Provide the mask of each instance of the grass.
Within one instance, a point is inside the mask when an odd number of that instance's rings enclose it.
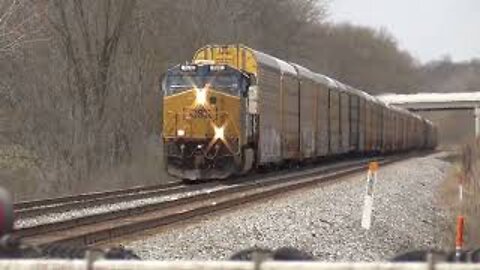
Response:
[[[62,177],[62,171],[50,167],[34,154],[17,145],[8,145],[4,144],[0,146],[0,186],[4,187],[11,193],[16,201],[46,198],[47,197],[55,197],[88,192],[116,189],[142,185],[149,185],[161,183],[174,180],[166,174],[163,168],[162,149],[157,148],[153,148],[146,152],[142,152],[137,155],[127,163],[95,173],[95,175],[89,179],[78,181],[72,181]]]
[[[18,200],[29,198],[33,198],[40,195],[37,191],[39,190],[36,183],[34,176],[37,170],[36,165],[37,158],[31,153],[30,153],[20,146],[16,145],[8,145],[4,144],[0,146],[0,185],[12,193],[15,199]]]
[[[446,225],[447,229],[442,240],[442,247],[449,249],[453,249],[455,244],[456,216],[461,215],[465,216],[465,225],[464,232],[465,248],[471,249],[479,246],[480,242],[480,156],[480,141],[476,141],[465,145],[461,150],[461,156],[455,161],[453,161],[453,165],[448,177],[444,181],[439,191],[439,198],[442,205],[448,212],[448,222]],[[463,197],[460,201],[459,186],[462,182],[463,190]]]

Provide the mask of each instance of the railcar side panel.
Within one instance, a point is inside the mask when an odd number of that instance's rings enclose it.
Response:
[[[370,103],[370,151],[374,151],[376,148],[376,116],[377,118],[375,103],[371,102]]]
[[[350,151],[359,151],[360,147],[359,146],[359,135],[360,131],[359,118],[359,103],[360,99],[359,97],[354,95],[350,95],[349,97],[350,117],[350,137],[349,135],[350,141],[350,148],[349,146]]]
[[[380,131],[380,149],[385,152],[387,148],[387,138],[388,136],[386,128],[387,126],[386,120],[388,119],[387,111],[385,107],[382,104],[381,109],[381,119],[380,126],[381,124]]]
[[[372,122],[372,111],[371,107],[372,105],[370,101],[366,100],[365,108],[365,112],[366,132],[366,136],[365,143],[366,147],[365,148],[366,152],[368,152],[372,150],[372,127],[373,129]]]
[[[340,95],[340,114],[341,122],[340,126],[341,134],[341,145],[340,149],[341,153],[348,153],[350,149],[350,135],[350,111],[349,94],[345,93],[346,92],[341,92]]]
[[[425,144],[424,138],[425,138],[424,122],[422,119],[417,119],[417,129],[418,127],[417,134],[418,138],[417,139],[417,148],[420,148],[424,146]]]
[[[329,154],[336,154],[340,153],[340,115],[340,101],[339,92],[335,89],[330,89],[329,94],[329,120],[330,124],[329,131]]]
[[[396,130],[396,150],[402,150],[403,148],[403,116],[399,113],[397,111],[396,116],[396,125],[397,123]]]
[[[407,122],[408,123],[407,126],[407,149],[411,149],[414,144],[413,139],[414,139],[413,134],[414,136],[414,128],[413,124],[414,124],[412,117],[408,116],[407,119],[408,119]]]
[[[329,132],[330,128],[329,126],[330,122],[329,109],[329,91],[327,87],[323,84],[316,82],[315,86],[317,94],[317,140],[317,156],[322,157],[328,155],[329,151],[329,138],[330,134]]]
[[[417,126],[416,119],[412,117],[411,120],[411,134],[410,132],[411,140],[411,147],[412,149],[416,147],[417,143]]]
[[[377,105],[377,146],[377,150],[380,151],[382,150],[383,146],[383,117],[384,119],[383,110],[383,106]]]
[[[387,108],[382,106],[381,108],[382,112],[381,129],[382,129],[381,146],[381,151],[384,152],[388,152],[388,129],[388,119],[389,117]]]
[[[281,149],[281,111],[279,107],[281,101],[280,96],[280,72],[267,66],[260,66],[258,74],[258,100],[259,122],[258,160],[260,164],[275,162],[279,162],[282,160]]]
[[[282,102],[280,114],[282,115],[282,132],[283,136],[281,146],[282,144],[282,155],[284,159],[292,160],[300,158],[299,149],[299,144],[300,140],[299,131],[299,95],[297,78],[291,74],[286,73],[282,76],[281,91]]]
[[[359,97],[359,115],[358,113],[359,119],[359,148],[358,148],[361,153],[366,152],[366,135],[367,131],[366,120],[366,101],[363,97]]]
[[[410,133],[412,138],[411,143],[411,147],[412,149],[416,147],[417,143],[417,123],[416,118],[412,117],[411,117],[411,133]]]
[[[429,146],[429,136],[430,138],[429,126],[428,122],[426,120],[422,120],[422,131],[423,135],[422,136],[423,140],[422,143],[422,147],[428,148]]]
[[[392,111],[393,126],[392,139],[392,150],[395,151],[398,149],[399,131],[399,119],[398,114],[396,111]]]
[[[417,138],[416,133],[416,119],[412,117],[410,117],[411,121],[411,127],[410,132],[409,134],[411,139],[410,142],[410,148],[412,149],[416,147],[416,142]]]
[[[386,125],[386,129],[385,131],[387,135],[387,151],[389,152],[393,151],[394,133],[394,121],[393,117],[394,113],[390,110],[392,109],[387,109],[386,112],[388,116],[385,123]]]
[[[426,120],[425,123],[425,133],[426,133],[425,137],[426,141],[425,142],[425,146],[426,148],[430,148],[431,143],[430,139],[431,141],[431,132],[429,124]]]
[[[404,130],[405,132],[404,118],[403,114],[398,113],[397,115],[398,123],[397,121],[398,126],[397,133],[397,149],[399,150],[403,150],[405,145],[404,144]]]
[[[410,117],[410,130],[409,134],[410,138],[410,147],[408,148],[412,149],[415,148],[416,144],[416,119],[412,117]]]
[[[372,138],[371,145],[371,150],[373,151],[377,150],[378,124],[378,108],[376,104],[372,102],[371,111],[371,117],[372,115],[371,122],[371,134]]]
[[[391,125],[392,129],[391,136],[391,150],[394,151],[395,151],[396,147],[397,133],[397,120],[396,113],[395,111],[391,111],[391,117],[392,121]]]
[[[316,127],[318,122],[317,119],[317,105],[318,101],[317,94],[313,81],[309,79],[304,77],[300,77],[300,128],[301,134],[300,141],[302,157],[305,158],[311,158],[315,156],[316,133],[317,131]]]
[[[378,114],[376,104],[372,102],[371,105],[370,110],[371,108],[370,114],[371,112],[371,147],[370,149],[371,151],[375,151],[377,146],[376,141],[377,143],[377,120]]]

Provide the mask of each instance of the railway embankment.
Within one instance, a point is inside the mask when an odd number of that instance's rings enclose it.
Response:
[[[413,158],[386,166],[379,169],[374,191],[373,222],[369,231],[361,228],[361,222],[366,183],[366,173],[346,177],[344,181],[296,191],[286,196],[273,198],[218,215],[212,215],[197,222],[165,230],[158,234],[140,237],[123,244],[145,259],[218,259],[227,258],[236,251],[252,247],[269,248],[273,249],[283,246],[295,247],[311,253],[319,260],[334,261],[370,261],[387,260],[398,253],[414,249],[429,248],[443,248],[449,244],[445,242],[445,230],[449,221],[449,213],[440,206],[439,189],[451,168],[451,163],[443,159],[442,155],[435,154],[429,156]]]

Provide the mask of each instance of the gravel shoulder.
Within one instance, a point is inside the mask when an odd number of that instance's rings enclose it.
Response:
[[[77,218],[116,211],[136,208],[137,207],[175,200],[186,197],[194,196],[201,193],[213,192],[225,188],[221,186],[220,187],[206,188],[201,190],[185,192],[164,196],[160,196],[149,198],[130,200],[122,202],[101,204],[97,206],[81,208],[83,207],[76,208],[61,212],[54,212],[47,214],[35,216],[34,217],[22,218],[15,220],[15,228],[17,229],[64,221]]]
[[[295,247],[312,253],[317,259],[327,261],[376,261],[387,260],[397,253],[418,248],[432,248],[439,247],[442,239],[443,225],[448,217],[447,212],[436,205],[436,194],[439,186],[448,173],[450,163],[443,161],[438,156],[432,155],[407,160],[380,168],[375,188],[374,211],[374,220],[372,228],[367,231],[360,227],[366,180],[366,174],[349,177],[343,182],[294,192],[283,198],[274,198],[223,214],[210,217],[176,229],[172,228],[160,233],[122,244],[132,249],[144,259],[205,260],[225,259],[235,252],[249,247],[275,248],[286,246]]]

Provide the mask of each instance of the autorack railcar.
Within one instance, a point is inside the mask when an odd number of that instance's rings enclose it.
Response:
[[[255,168],[302,163],[339,155],[384,153],[436,147],[436,128],[430,121],[405,110],[387,105],[364,92],[296,64],[285,61],[242,45],[208,45],[198,50],[190,63],[175,66],[166,72],[162,86],[164,91],[163,108],[163,135],[168,172],[175,176],[188,180],[226,178],[231,175],[247,173]]]

